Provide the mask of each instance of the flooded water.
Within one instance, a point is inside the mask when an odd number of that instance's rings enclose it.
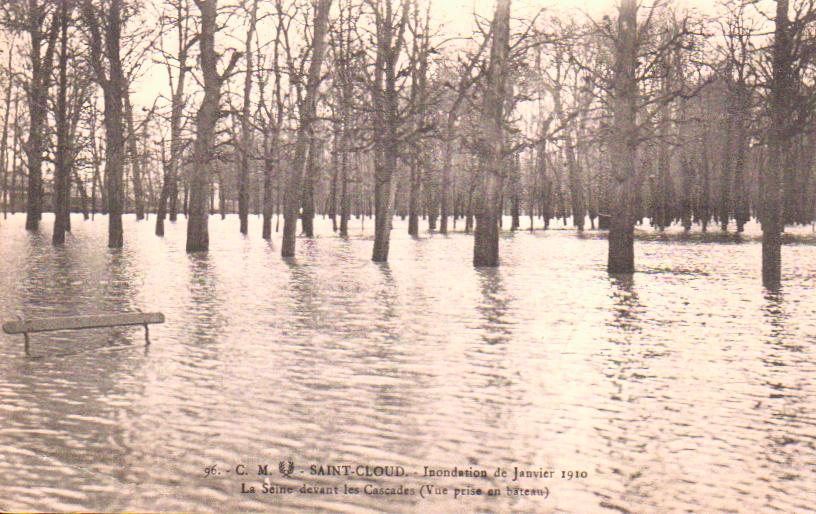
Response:
[[[298,259],[289,262],[279,257],[279,233],[271,245],[259,238],[260,220],[250,218],[251,237],[240,236],[236,217],[210,219],[211,252],[189,256],[184,251],[185,222],[168,225],[165,239],[152,236],[153,223],[126,219],[126,249],[107,250],[105,217],[84,223],[77,215],[65,248],[51,248],[49,215],[42,234],[25,233],[21,214],[0,221],[0,314],[35,316],[142,310],[165,312],[167,324],[151,326],[149,348],[139,327],[32,335],[31,358],[24,355],[21,336],[0,335],[0,510],[232,511],[313,512],[802,512],[813,508],[816,474],[816,247],[811,239],[785,245],[782,292],[766,293],[760,283],[760,246],[756,240],[711,242],[665,235],[637,241],[637,274],[632,278],[610,278],[605,271],[606,241],[599,233],[566,230],[508,233],[501,239],[502,267],[486,270],[471,267],[472,238],[466,234],[406,236],[404,222],[396,222],[388,265],[370,262],[373,222],[354,220],[349,240],[334,236],[325,220],[318,220],[318,238],[298,240]],[[428,470],[486,471],[487,477],[424,477]],[[514,468],[542,473],[514,480]],[[546,497],[514,494],[512,489],[546,492]],[[311,473],[338,470],[340,477]],[[267,463],[269,476],[256,474]]]

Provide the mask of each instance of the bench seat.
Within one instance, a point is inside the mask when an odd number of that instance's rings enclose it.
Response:
[[[29,355],[29,334],[41,332],[103,328],[119,326],[145,326],[145,344],[150,345],[148,324],[164,323],[166,317],[161,313],[150,313],[136,312],[134,313],[122,313],[74,316],[65,316],[45,318],[20,319],[3,323],[2,328],[6,334],[24,334],[25,352]]]
[[[4,332],[8,334],[17,334],[53,331],[86,329],[163,323],[166,319],[162,313],[124,313],[120,314],[111,314],[76,316],[65,316],[49,318],[35,318],[5,322],[2,327]]]

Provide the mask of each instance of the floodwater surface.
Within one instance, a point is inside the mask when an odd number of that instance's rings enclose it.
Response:
[[[236,217],[210,219],[211,251],[190,256],[184,252],[185,223],[168,224],[166,238],[152,236],[153,223],[126,218],[124,250],[106,249],[106,217],[84,222],[76,214],[65,247],[51,247],[49,214],[39,234],[26,233],[20,214],[0,222],[0,314],[4,318],[144,310],[164,312],[167,323],[151,326],[149,347],[139,327],[33,334],[30,357],[25,357],[21,336],[0,335],[0,510],[411,512],[803,512],[813,508],[816,479],[816,246],[806,238],[784,246],[782,291],[769,293],[760,286],[760,244],[754,239],[709,242],[700,238],[650,237],[636,242],[638,274],[614,278],[605,273],[606,241],[600,233],[565,230],[507,233],[501,239],[502,267],[476,270],[471,265],[472,237],[465,234],[406,236],[404,222],[396,220],[388,265],[370,262],[373,222],[354,220],[347,240],[334,235],[328,222],[318,219],[316,238],[299,238],[296,260],[279,257],[279,233],[271,244],[259,238],[260,220],[252,216],[249,237],[240,236]],[[486,470],[487,477],[424,477],[428,470]],[[514,479],[515,468],[549,474]],[[509,494],[516,488],[545,496]],[[270,476],[256,474],[265,463]],[[402,476],[370,476],[385,471]]]

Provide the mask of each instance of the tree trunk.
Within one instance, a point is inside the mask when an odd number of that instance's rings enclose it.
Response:
[[[245,50],[246,67],[243,94],[243,106],[241,120],[241,145],[240,170],[238,178],[239,194],[239,209],[240,231],[243,235],[248,233],[249,191],[249,179],[250,155],[252,148],[252,142],[250,117],[253,63],[252,42],[256,27],[258,0],[254,0],[250,16],[250,24],[246,39]]]
[[[777,0],[776,23],[773,47],[773,73],[771,85],[771,125],[768,138],[768,160],[763,179],[762,260],[763,285],[770,289],[778,288],[781,283],[781,236],[783,228],[782,214],[783,182],[784,173],[789,165],[790,143],[792,137],[790,124],[792,115],[790,105],[793,89],[791,37],[788,16],[789,0]]]
[[[64,244],[67,221],[69,214],[68,204],[69,200],[70,177],[69,150],[68,134],[69,130],[67,112],[67,102],[68,20],[69,14],[67,2],[63,2],[59,9],[60,27],[60,48],[56,119],[57,141],[57,150],[55,158],[55,170],[53,208],[55,215],[54,226],[52,236],[52,244],[59,245]]]
[[[170,178],[169,195],[168,219],[171,223],[177,221],[178,214],[179,190],[179,185],[181,165],[180,159],[173,164],[175,172],[173,176]],[[186,217],[187,211],[187,186],[185,183],[184,188],[184,195],[182,206],[183,213]]]
[[[745,164],[749,141],[748,127],[747,126],[750,106],[747,104],[750,100],[749,93],[744,85],[740,85],[735,99],[737,102],[735,126],[734,173],[734,216],[738,233],[743,233],[745,225],[750,218],[748,194],[748,187],[745,176]]]
[[[656,205],[656,215],[653,221],[661,232],[670,226],[674,218],[672,207],[672,181],[670,171],[670,145],[671,104],[667,101],[660,106],[660,119],[657,167],[657,196],[653,200]],[[669,62],[670,56],[665,56],[664,61],[664,71],[665,75],[662,80],[662,92],[667,98],[672,94],[671,79],[672,68]]]
[[[424,177],[427,217],[429,230],[433,231],[437,229],[437,220],[439,213],[439,205],[438,198],[439,194],[437,181],[433,174],[433,167],[424,163],[420,168],[420,173],[419,178],[421,182]],[[424,173],[421,171],[424,166]]]
[[[636,81],[637,57],[637,15],[638,7],[637,0],[621,0],[618,22],[618,30],[616,46],[612,103],[613,109],[613,126],[610,144],[613,162],[610,189],[610,218],[608,260],[608,273],[634,273],[634,215],[636,195],[635,188],[637,181],[637,128],[636,123],[638,90]]]
[[[690,157],[692,141],[688,135],[688,101],[685,99],[680,99],[680,120],[679,124],[680,136],[680,153],[681,191],[682,191],[680,211],[681,222],[686,233],[690,232],[692,225],[693,195],[694,173]]]
[[[707,133],[704,133],[702,147],[702,190],[700,196],[700,205],[699,205],[701,225],[702,231],[705,233],[712,217],[712,210],[711,199],[712,193],[710,157],[709,153]]]
[[[164,236],[164,221],[166,217],[167,204],[169,197],[169,192],[170,186],[169,182],[170,178],[170,172],[169,170],[170,164],[166,157],[165,142],[164,138],[162,138],[161,145],[161,156],[163,175],[162,180],[162,184],[157,207],[155,230],[155,236]]]
[[[348,223],[350,215],[351,203],[351,195],[349,191],[348,165],[349,157],[347,149],[348,138],[346,129],[344,125],[342,139],[343,137],[342,151],[340,164],[341,169],[340,215],[340,220],[339,235],[343,237],[348,237]]]
[[[185,104],[184,94],[186,79],[188,46],[186,38],[187,32],[184,23],[187,14],[182,7],[182,2],[178,2],[177,21],[179,56],[178,76],[171,100],[171,123],[170,160],[167,166],[167,176],[163,188],[163,195],[166,186],[166,200],[160,200],[159,211],[167,210],[168,221],[176,222],[178,213],[179,187],[179,178],[182,161],[181,121]],[[164,235],[164,216],[157,216],[156,235]]]
[[[581,170],[576,155],[573,134],[573,124],[568,118],[562,107],[561,96],[561,86],[553,87],[553,94],[556,114],[561,122],[565,127],[564,136],[564,154],[567,165],[570,192],[571,208],[573,219],[573,224],[579,232],[584,230],[586,211],[586,203]]]
[[[480,159],[473,260],[474,266],[499,266],[499,228],[498,223],[501,213],[502,175],[504,131],[503,132],[504,105],[507,97],[506,86],[509,46],[510,0],[497,0],[493,23],[493,34],[490,59],[481,115],[481,135],[478,145]]]
[[[477,185],[476,179],[474,176],[468,189],[466,206],[465,209],[465,233],[469,233],[473,230],[474,216],[474,195],[475,189]]]
[[[110,76],[105,97],[106,155],[106,168],[109,226],[108,247],[120,249],[123,245],[123,233],[122,218],[124,207],[123,180],[125,149],[123,118],[123,98],[126,93],[125,78],[122,70],[120,56],[121,0],[112,0],[108,22],[106,42],[107,53],[110,66]]]
[[[171,137],[170,158],[167,193],[169,205],[167,209],[169,222],[177,221],[179,194],[179,180],[182,167],[182,144],[181,123],[185,102],[184,95],[187,71],[188,41],[189,29],[187,29],[186,21],[189,16],[189,9],[185,2],[177,2],[177,30],[179,54],[178,61],[178,77],[171,101]],[[183,207],[185,214],[187,201],[185,197]],[[157,220],[157,235],[159,229]],[[163,220],[162,222],[162,234],[163,232]]]
[[[374,245],[371,259],[375,262],[387,262],[390,246],[390,235],[393,213],[394,184],[392,179],[397,166],[396,131],[395,122],[386,128],[386,142],[382,151],[382,155],[378,160],[382,163],[375,166],[375,181],[374,204],[375,228]]]
[[[185,179],[183,186],[182,214],[188,219],[189,205],[189,200],[190,186],[189,181]],[[171,222],[172,220],[172,211],[171,213]]]
[[[227,211],[227,195],[226,180],[224,176],[225,172],[224,169],[218,173],[218,179],[219,213],[222,220],[225,219]]]
[[[18,110],[19,96],[15,100],[15,109],[14,134],[12,158],[12,173],[8,199],[8,203],[12,214],[17,213],[17,206],[16,202],[17,196],[17,178],[20,173],[19,167],[22,165],[21,160],[21,147],[22,145],[17,114],[18,114]],[[21,162],[17,162],[19,158]]]
[[[4,220],[8,210],[8,201],[9,197],[8,184],[9,167],[8,164],[8,133],[11,111],[11,99],[14,85],[13,76],[9,73],[8,80],[8,84],[6,89],[5,110],[3,121],[2,135],[0,141],[0,171],[2,171],[2,198],[1,198]],[[8,60],[7,69],[11,71],[13,60],[12,62],[13,52],[8,52],[9,56]],[[15,136],[16,134],[16,115],[15,117]]]
[[[301,198],[301,186],[307,149],[312,135],[312,126],[316,111],[317,96],[320,79],[321,68],[326,45],[325,38],[328,25],[328,18],[332,0],[318,0],[314,18],[312,57],[308,71],[306,93],[300,112],[298,131],[293,159],[290,166],[286,188],[284,212],[284,227],[281,253],[283,257],[293,257],[295,253],[296,232],[299,206]]]
[[[143,220],[145,216],[144,195],[142,179],[142,172],[138,149],[138,141],[133,120],[133,110],[129,99],[129,95],[126,91],[124,94],[124,103],[127,117],[128,135],[128,147],[130,156],[131,168],[131,177],[133,185],[134,201],[135,211],[137,220]]]
[[[338,228],[337,221],[337,187],[338,177],[340,172],[339,167],[339,157],[338,153],[339,149],[339,131],[335,130],[333,137],[332,166],[332,175],[330,185],[328,204],[328,214],[332,222],[332,228],[333,232],[337,232]]]
[[[305,179],[302,190],[302,224],[303,234],[307,237],[314,237],[314,228],[315,206],[314,191],[316,183],[318,179],[319,165],[321,142],[317,136],[313,134],[310,140],[306,166]]]
[[[418,233],[419,203],[421,180],[421,172],[419,168],[419,162],[417,156],[418,148],[414,147],[413,155],[410,161],[410,169],[409,206],[409,216],[408,231],[409,235],[416,237]]]
[[[734,123],[732,110],[729,106],[726,113],[725,128],[725,137],[722,162],[722,167],[719,186],[720,190],[718,210],[717,214],[719,223],[723,232],[727,232],[731,211],[732,166],[733,140],[733,127]]]
[[[105,121],[106,133],[105,172],[107,184],[107,209],[109,218],[108,231],[108,247],[113,248],[121,248],[123,244],[123,235],[122,216],[124,208],[123,182],[124,154],[124,134],[122,128],[122,120],[121,97],[117,98],[116,93],[106,94]]]
[[[104,38],[101,31],[98,17],[102,15],[90,0],[83,2],[83,14],[90,33],[91,61],[97,81],[101,86],[104,94],[104,121],[106,136],[105,161],[105,180],[107,188],[108,233],[108,247],[119,248],[123,246],[122,216],[124,208],[123,174],[125,153],[124,114],[124,98],[127,93],[127,83],[123,72],[120,54],[122,15],[122,0],[111,0],[104,13],[106,19]],[[104,59],[108,65],[103,64]]]
[[[263,210],[262,233],[262,238],[267,240],[271,239],[271,222],[275,200],[273,186],[273,180],[277,162],[276,157],[276,142],[277,134],[269,134],[270,130],[266,129],[264,136],[264,147],[265,151],[264,168],[263,197]]]
[[[237,60],[236,53],[222,76],[217,70],[218,56],[215,47],[215,34],[217,30],[217,0],[197,0],[197,5],[200,11],[201,19],[199,38],[201,68],[204,81],[204,96],[196,117],[196,137],[193,153],[193,165],[190,179],[186,252],[206,251],[209,249],[208,216],[208,198],[211,186],[212,162],[212,155],[215,139],[215,125],[219,118],[221,87],[225,77],[229,74]]]
[[[90,134],[91,154],[93,167],[93,171],[91,180],[92,184],[91,205],[91,219],[94,219],[97,212],[97,190],[102,196],[102,202],[103,206],[105,203],[101,166],[101,160],[96,131],[96,125],[97,113],[92,103],[91,109],[90,124]]]
[[[392,1],[388,0],[384,3],[385,12],[379,15],[380,20],[377,24],[377,57],[375,65],[375,79],[376,89],[374,100],[378,123],[382,129],[382,133],[378,133],[375,146],[374,197],[375,228],[372,261],[385,263],[388,259],[393,212],[394,188],[393,178],[396,171],[399,146],[398,126],[399,122],[399,97],[397,89],[397,64],[402,44],[403,31],[407,23],[409,3],[404,1],[402,15],[396,27],[392,23]]]
[[[88,199],[87,192],[83,181],[75,167],[72,167],[72,170],[75,184],[80,194],[81,204],[81,208],[84,220],[89,220]]]
[[[263,216],[262,237],[267,240],[271,239],[271,219],[274,210],[278,212],[275,231],[277,232],[280,219],[280,209],[275,209],[275,204],[279,201],[281,188],[278,180],[273,189],[273,182],[276,172],[280,177],[280,161],[278,153],[278,149],[280,128],[283,124],[284,108],[282,93],[282,83],[279,62],[282,25],[278,24],[273,50],[273,74],[275,82],[275,95],[276,117],[269,116],[268,124],[264,131],[264,154],[263,207]]]
[[[27,154],[28,174],[26,230],[38,230],[42,212],[42,168],[44,139],[46,131],[48,91],[51,79],[51,69],[59,25],[59,17],[54,14],[48,36],[45,56],[41,57],[41,46],[44,36],[42,29],[43,6],[32,7],[29,16],[29,31],[31,42],[31,77],[29,95],[29,132],[28,141],[24,148]]]
[[[453,153],[453,142],[455,131],[455,122],[456,118],[454,113],[450,112],[447,119],[443,151],[443,160],[440,199],[440,233],[447,234],[448,230],[449,205],[451,176],[451,172]]]

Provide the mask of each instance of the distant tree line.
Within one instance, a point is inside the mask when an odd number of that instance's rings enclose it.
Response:
[[[238,212],[241,233],[256,231],[265,239],[282,230],[281,255],[294,256],[297,231],[312,237],[314,217],[327,216],[340,236],[347,236],[350,217],[374,216],[373,261],[387,261],[393,216],[407,217],[409,234],[419,236],[421,222],[443,234],[458,228],[474,234],[474,265],[499,265],[499,230],[546,229],[554,218],[584,229],[609,229],[609,272],[634,272],[634,227],[638,224],[741,232],[752,217],[763,224],[763,281],[770,287],[780,282],[783,227],[816,221],[814,106],[816,99],[816,2],[809,0],[724,0],[709,14],[681,8],[660,0],[648,6],[622,0],[614,11],[597,19],[552,11],[512,13],[509,0],[498,0],[491,19],[474,16],[470,34],[452,34],[437,18],[432,0],[245,0],[219,5],[218,0],[9,0],[0,7],[0,34],[6,51],[0,58],[0,200],[4,214],[25,211],[27,230],[38,230],[43,210],[55,212],[53,243],[64,244],[72,212],[108,215],[110,248],[124,245],[122,215],[133,212],[140,221],[155,213],[155,233],[162,237],[166,221],[187,215],[187,251],[207,251],[209,216]],[[252,213],[262,218],[255,230],[249,221]],[[502,227],[502,216],[510,216],[511,227]]]

